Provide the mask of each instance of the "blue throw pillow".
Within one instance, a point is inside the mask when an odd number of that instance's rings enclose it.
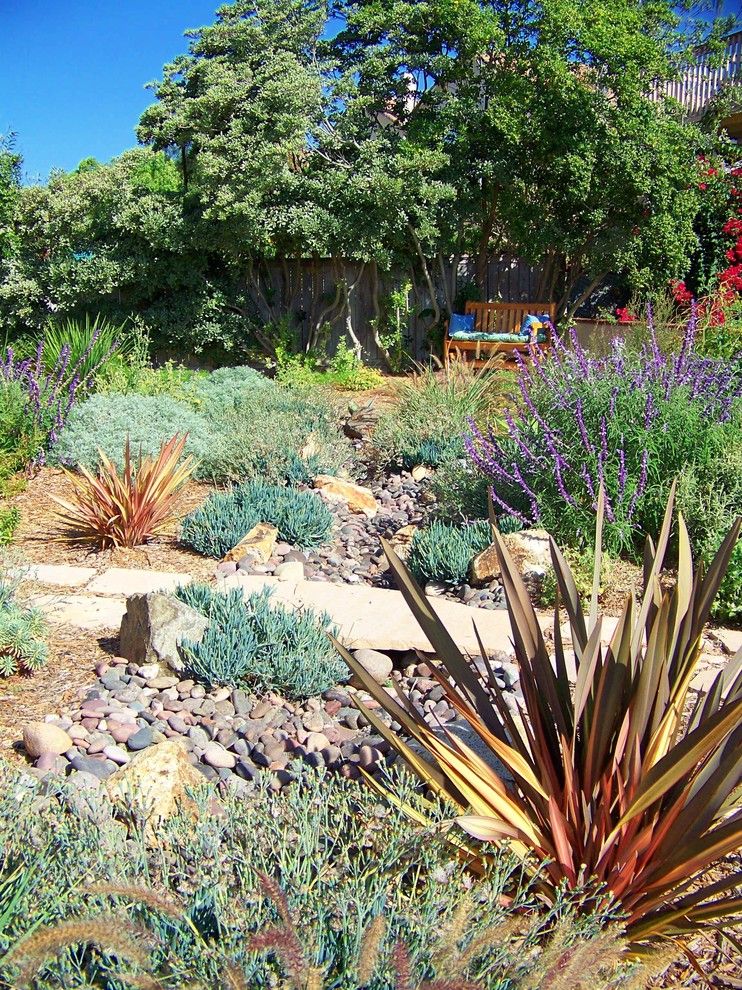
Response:
[[[541,318],[529,314],[524,317],[520,327],[520,336],[526,339],[536,339],[537,334],[543,328],[543,324]]]
[[[449,335],[456,333],[463,333],[467,334],[475,332],[475,314],[457,314],[455,313],[451,315],[449,323]]]

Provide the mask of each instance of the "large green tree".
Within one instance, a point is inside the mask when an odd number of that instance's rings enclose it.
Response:
[[[474,277],[482,290],[489,258],[502,252],[518,255],[544,267],[541,296],[556,299],[563,310],[579,301],[612,272],[621,271],[639,283],[678,274],[693,244],[692,220],[697,207],[695,155],[703,136],[680,120],[677,110],[654,98],[659,81],[669,77],[682,45],[671,5],[658,0],[343,0],[336,11],[345,24],[331,48],[346,77],[350,97],[362,103],[369,132],[381,116],[392,121],[399,147],[426,148],[442,157],[437,178],[451,189],[434,221],[438,252],[457,259],[465,253],[474,259]]]

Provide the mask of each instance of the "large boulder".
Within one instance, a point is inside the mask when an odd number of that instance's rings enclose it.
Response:
[[[327,475],[320,475],[314,478],[313,484],[328,501],[346,503],[351,512],[365,515],[369,519],[374,517],[378,510],[378,504],[371,490],[346,480]]]
[[[273,553],[278,537],[278,530],[274,525],[260,522],[254,526],[239,543],[225,554],[222,562],[238,562],[247,557],[256,563],[264,563],[269,560]]]
[[[522,577],[527,580],[541,580],[551,565],[549,534],[543,529],[528,529],[505,535],[503,540]],[[473,558],[470,568],[470,580],[472,584],[484,584],[500,578],[500,566],[495,543]]]
[[[127,600],[127,610],[121,622],[119,653],[129,661],[141,665],[155,663],[163,664],[177,672],[182,671],[184,666],[178,650],[178,644],[185,640],[199,643],[208,625],[208,620],[202,614],[174,597],[157,592],[144,595],[132,595]]]
[[[43,755],[49,755],[58,756],[70,750],[74,744],[72,739],[67,732],[60,727],[50,723],[40,722],[27,723],[23,730],[23,746],[30,757],[37,758]]]
[[[198,806],[189,792],[205,786],[205,777],[189,762],[186,748],[177,740],[168,740],[134,754],[129,763],[114,773],[105,782],[105,788],[112,801],[126,804],[128,808],[134,808],[147,823],[149,835],[154,835],[154,826],[179,811],[197,814]]]

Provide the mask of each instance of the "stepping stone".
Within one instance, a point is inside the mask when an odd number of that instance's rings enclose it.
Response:
[[[742,648],[742,630],[726,629],[721,628],[713,631],[713,635],[722,645],[725,652],[733,656]]]
[[[131,569],[114,567],[97,576],[86,589],[91,593],[102,595],[114,595],[127,597],[136,594],[145,594],[158,591],[171,591],[181,584],[186,584],[192,581],[191,575],[172,572],[161,572],[142,569]]]
[[[96,572],[94,568],[54,564],[34,564],[27,570],[20,571],[19,575],[23,578],[44,584],[68,587],[81,587],[85,585],[94,577]]]
[[[273,588],[272,601],[295,609],[306,608],[328,613],[333,623],[338,626],[340,639],[349,649],[401,650],[419,649],[431,653],[431,645],[414,618],[400,592],[361,585],[340,585],[311,581],[289,582],[239,572],[222,580],[218,585],[225,590],[240,587],[247,596],[266,587]],[[480,652],[473,626],[474,622],[485,644],[492,649],[510,650],[510,627],[508,615],[504,610],[493,611],[478,609],[437,597],[428,601],[441,618],[459,647],[474,654]]]
[[[126,602],[122,599],[106,598],[89,595],[70,595],[66,596],[48,595],[36,595],[31,598],[32,603],[43,611],[50,620],[61,625],[68,625],[83,629],[96,630],[118,630],[123,616],[126,610]]]

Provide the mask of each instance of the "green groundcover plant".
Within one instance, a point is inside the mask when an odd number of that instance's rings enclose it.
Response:
[[[17,582],[0,567],[0,676],[9,676],[19,672],[32,673],[43,667],[47,660],[48,651],[44,636],[46,627],[41,612],[18,601],[16,596]]]
[[[575,913],[581,896],[565,893],[551,909],[541,910],[513,857],[493,849],[497,869],[472,890],[466,870],[438,831],[449,810],[437,803],[427,808],[436,825],[429,829],[412,829],[401,811],[381,804],[361,785],[309,770],[285,794],[272,793],[267,775],[247,802],[222,795],[220,815],[209,813],[209,789],[196,796],[199,815],[180,814],[158,826],[156,847],[146,841],[141,822],[131,815],[119,821],[102,795],[81,792],[62,780],[43,794],[31,780],[3,766],[4,787],[0,799],[0,949],[2,977],[15,987],[32,986],[38,990],[85,987],[107,990],[131,984],[166,990],[195,985],[223,990],[299,987],[289,965],[287,921],[300,936],[302,956],[317,971],[313,986],[351,990],[419,990],[423,980],[448,980],[441,986],[475,985],[483,990],[556,988],[555,976],[575,964],[597,990],[637,990],[645,985],[631,963],[617,961],[615,933],[607,939],[600,930],[614,918],[610,911]],[[395,947],[399,941],[406,947],[406,981],[396,982]],[[409,777],[392,775],[406,801],[419,804]]]
[[[456,585],[466,580],[473,557],[488,547],[493,539],[490,523],[483,521],[467,524],[452,524],[434,519],[428,526],[416,530],[412,538],[408,562],[412,573],[419,582],[436,581]]]
[[[209,625],[200,643],[182,642],[180,650],[190,676],[211,685],[246,685],[257,691],[276,691],[290,698],[306,698],[317,695],[347,679],[347,671],[332,647],[327,634],[334,630],[327,615],[307,611],[294,611],[271,601],[271,589],[266,589],[245,599],[241,589],[234,589],[226,594],[215,591],[208,586],[199,584],[179,587],[176,594],[184,602],[208,617]]]
[[[333,525],[333,514],[315,493],[253,480],[228,491],[214,493],[198,508],[183,519],[180,536],[181,542],[202,554],[219,559],[235,546],[260,521],[277,527],[280,539],[305,548],[318,546],[327,540]]]

